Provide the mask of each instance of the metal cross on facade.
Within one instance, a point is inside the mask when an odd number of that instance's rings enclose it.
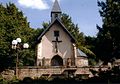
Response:
[[[56,43],[55,44],[56,54],[58,52],[58,48],[57,44],[63,41],[59,41],[57,36],[56,39],[56,40],[51,41]]]

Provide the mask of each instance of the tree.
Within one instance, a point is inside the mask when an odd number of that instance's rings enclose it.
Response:
[[[99,59],[103,60],[104,61],[111,61],[111,59],[115,57],[115,58],[119,58],[120,56],[120,36],[119,38],[120,32],[119,34],[120,30],[120,11],[119,13],[120,9],[120,1],[118,0],[106,0],[106,2],[100,1],[102,2],[98,1],[98,6],[100,7],[100,11],[99,11],[103,21],[103,23],[102,27],[99,27],[97,24],[97,28],[99,31],[97,37],[96,53]]]
[[[85,47],[90,50],[89,54],[90,52],[89,57],[89,62],[90,60],[89,64],[95,65],[97,63],[95,62],[99,60],[96,59],[96,55],[94,54],[96,49],[95,47],[96,45],[96,40],[97,38],[96,37],[86,36],[85,37]]]
[[[77,48],[81,50],[88,55],[89,63],[91,64],[95,64],[95,54],[89,49],[91,49],[89,45],[89,48],[87,44],[86,41],[87,43],[85,36],[83,32],[80,32],[78,25],[73,23],[71,17],[68,15],[64,13],[62,15],[61,21],[62,19],[62,22],[70,33],[74,36],[76,40]]]
[[[12,3],[8,3],[10,4],[6,4],[6,6],[2,6],[4,5],[0,4],[0,69],[5,69],[3,68],[11,67],[15,66],[16,55],[14,50],[11,49],[11,44],[12,40],[18,38],[19,36],[22,40],[22,43],[28,42],[30,46],[30,47],[27,51],[21,50],[20,49],[19,58],[20,64],[25,65],[34,65],[35,59],[35,48],[32,47],[33,44],[35,44],[35,40],[33,40],[33,36],[34,37],[36,36],[32,33],[34,33],[37,31],[29,27],[29,22],[27,22],[27,18],[25,16],[24,18],[23,12],[19,11],[19,9]],[[32,61],[28,63],[27,61]],[[22,59],[26,59],[25,61]],[[27,54],[27,58],[26,56]]]
[[[76,40],[77,42],[77,46],[84,45],[84,40],[85,42],[84,35],[82,32],[80,33],[78,25],[73,23],[71,17],[68,15],[64,13],[62,15],[61,21],[62,19],[62,22],[70,33],[76,38],[74,39],[78,39]]]

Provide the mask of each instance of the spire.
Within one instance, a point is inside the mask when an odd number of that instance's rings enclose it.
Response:
[[[55,0],[53,7],[51,12],[61,12],[61,10],[59,4],[57,0]]]
[[[55,20],[57,18],[61,19],[61,10],[59,4],[57,0],[55,0],[55,1],[52,8],[51,15],[51,22]]]

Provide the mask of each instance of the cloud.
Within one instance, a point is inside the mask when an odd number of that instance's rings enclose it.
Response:
[[[22,6],[29,8],[35,9],[44,10],[49,8],[48,4],[44,1],[46,0],[18,0],[18,3]]]

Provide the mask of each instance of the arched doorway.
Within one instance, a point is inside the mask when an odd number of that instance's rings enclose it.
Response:
[[[56,55],[51,59],[51,66],[63,66],[63,60],[60,56]]]

